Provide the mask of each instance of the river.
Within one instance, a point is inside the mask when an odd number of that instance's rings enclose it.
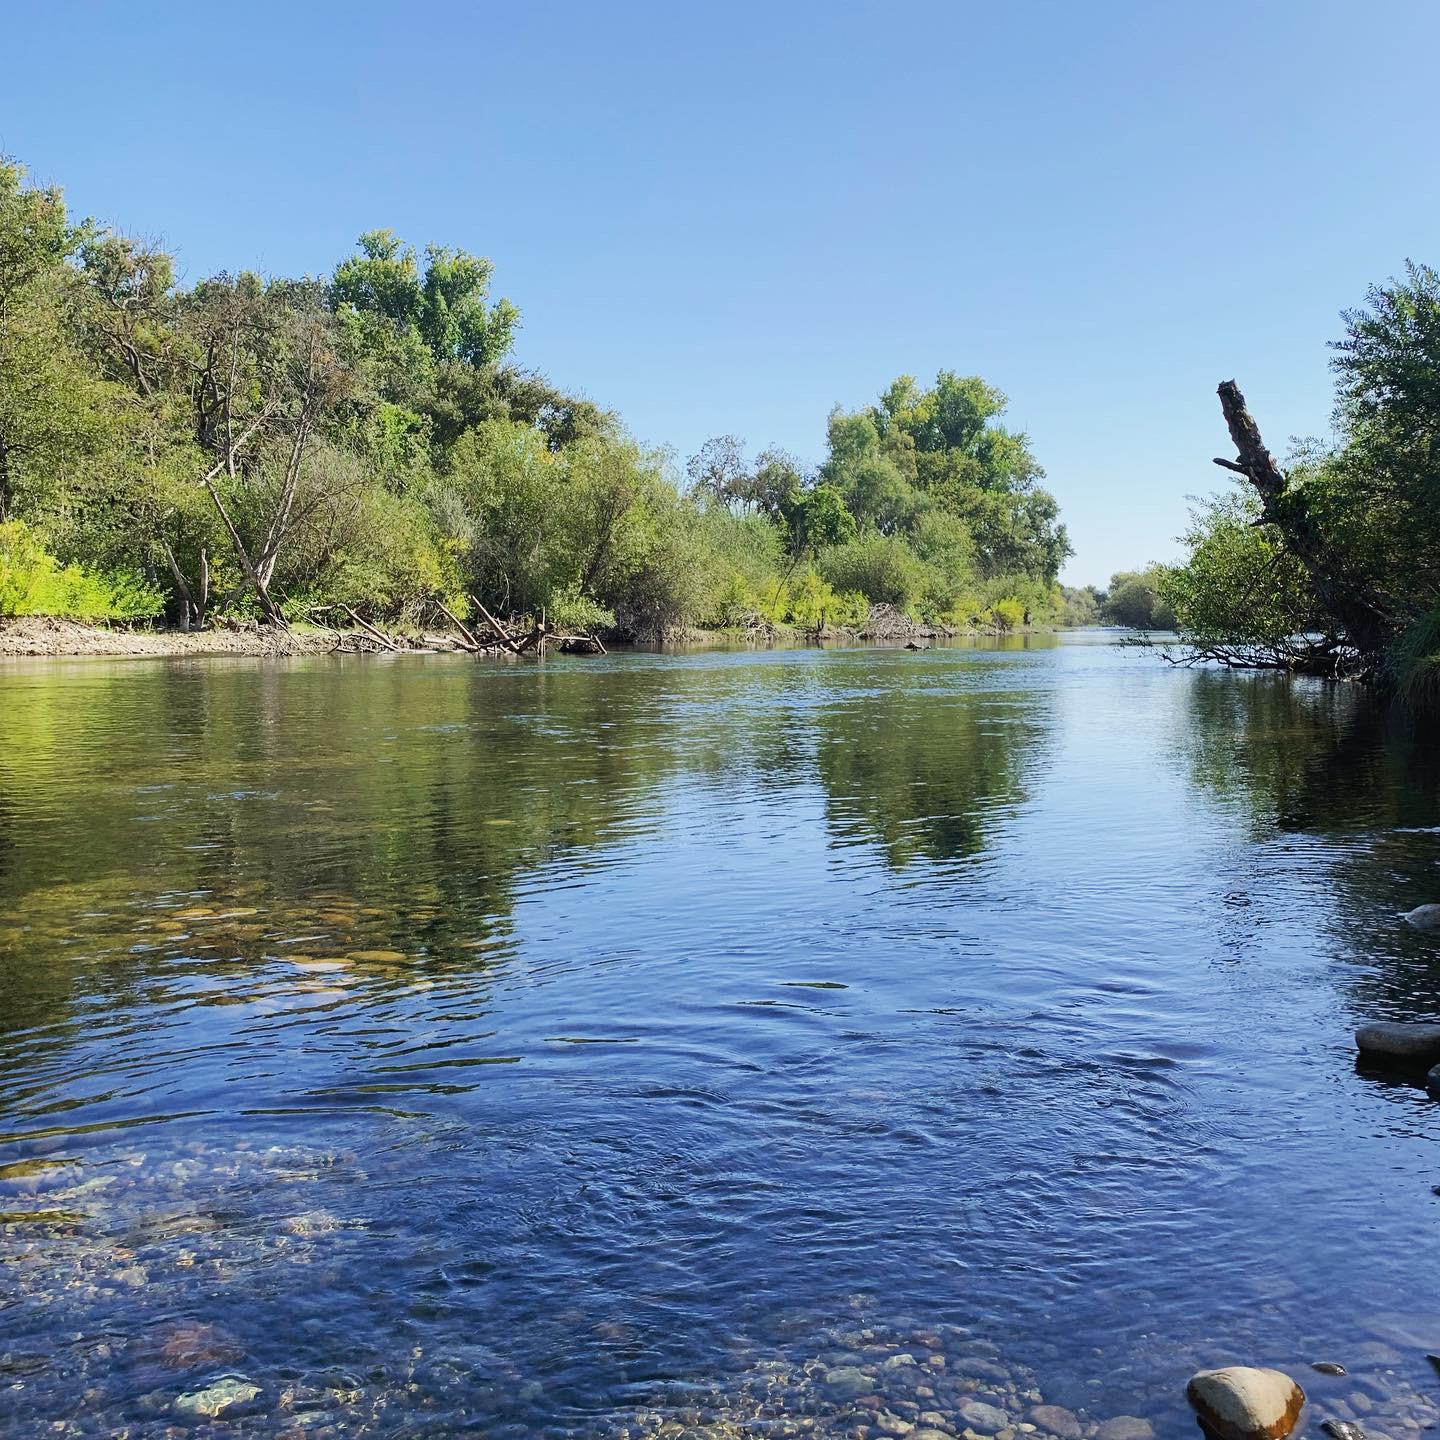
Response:
[[[1440,1417],[1427,1349],[1440,1349],[1440,1108],[1411,1082],[1357,1072],[1350,1032],[1364,1018],[1428,1019],[1440,1011],[1440,945],[1396,917],[1440,895],[1440,756],[1344,688],[1174,668],[1083,634],[929,650],[718,650],[505,664],[448,657],[3,662],[0,683],[0,1434],[25,1435],[703,1436],[959,1432],[975,1399],[1005,1412],[1007,1440],[1038,1400],[1066,1408],[1080,1435],[1193,1435],[1182,1388],[1197,1365],[1235,1361],[1291,1367],[1323,1414],[1402,1440]]]

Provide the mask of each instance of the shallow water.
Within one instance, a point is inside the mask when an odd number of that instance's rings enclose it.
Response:
[[[1076,1410],[1082,1429],[1121,1414],[1188,1436],[1182,1385],[1197,1364],[1238,1360],[1295,1367],[1316,1407],[1399,1440],[1440,1419],[1440,1382],[1423,1357],[1440,1346],[1440,1110],[1416,1085],[1356,1072],[1349,1032],[1364,1017],[1427,1018],[1440,1012],[1440,939],[1411,931],[1396,914],[1440,895],[1440,756],[1380,719],[1354,691],[1174,669],[1084,635],[987,648],[640,654],[506,666],[443,658],[5,663],[0,683],[0,1434],[533,1435],[874,1433],[877,1414],[952,1428],[965,1395],[1000,1402],[1014,1421],[1036,1396]],[[252,1391],[212,1424],[182,1399],[227,1376]],[[824,1374],[905,1353],[858,1402]],[[1313,1375],[1314,1360],[1345,1362],[1348,1379]]]

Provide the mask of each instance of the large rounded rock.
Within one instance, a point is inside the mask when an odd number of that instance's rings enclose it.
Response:
[[[995,1406],[979,1400],[967,1400],[958,1407],[958,1415],[963,1424],[981,1435],[992,1436],[1004,1429],[1010,1424],[1006,1412]]]
[[[1032,1407],[1028,1415],[1029,1421],[1041,1430],[1065,1440],[1081,1440],[1082,1428],[1078,1419],[1071,1411],[1058,1405],[1039,1404]]]
[[[1292,1431],[1305,1403],[1305,1393],[1291,1377],[1277,1370],[1235,1366],[1197,1372],[1187,1386],[1187,1398],[1199,1418],[1203,1430],[1220,1440],[1281,1440]]]
[[[824,1376],[824,1383],[834,1396],[841,1400],[853,1400],[860,1396],[872,1392],[875,1388],[874,1380],[856,1365],[842,1365],[827,1371]]]
[[[1429,903],[1416,907],[1402,917],[1415,928],[1427,931],[1440,931],[1440,903]]]
[[[1440,1061],[1440,1023],[1371,1022],[1355,1031],[1355,1042],[1364,1057],[1391,1063],[1418,1065]]]
[[[224,1377],[201,1390],[180,1395],[174,1400],[174,1408],[182,1414],[198,1417],[217,1418],[229,1411],[237,1410],[247,1406],[261,1394],[261,1387],[238,1375]]]

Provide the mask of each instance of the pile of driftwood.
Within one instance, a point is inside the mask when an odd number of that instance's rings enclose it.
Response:
[[[563,634],[547,622],[543,610],[538,621],[527,627],[501,624],[477,598],[470,597],[484,624],[467,626],[440,600],[435,605],[455,629],[440,635],[426,633],[417,638],[401,634],[388,634],[361,617],[348,605],[314,607],[312,612],[318,616],[335,609],[343,612],[355,628],[350,633],[337,631],[337,648],[398,653],[422,653],[456,649],[479,655],[544,655],[547,646],[575,654],[607,654],[606,648],[598,636],[591,634]]]
[[[517,656],[530,652],[543,655],[548,644],[568,653],[607,653],[603,644],[596,635],[563,635],[547,623],[543,610],[538,621],[526,632],[513,633],[498,621],[475,595],[470,595],[471,600],[492,638],[487,640],[473,632],[438,599],[436,605],[459,633],[465,643],[461,647],[476,653],[484,653],[498,649]]]

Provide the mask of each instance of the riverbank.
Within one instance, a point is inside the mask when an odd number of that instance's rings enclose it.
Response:
[[[285,631],[262,626],[225,627],[188,632],[177,630],[135,630],[88,625],[77,621],[47,617],[0,618],[0,657],[138,657],[246,655],[251,656],[304,656],[342,651],[367,652],[381,648],[358,630],[331,630],[315,627],[295,627]],[[459,649],[453,636],[442,633],[391,638],[418,650]]]
[[[67,658],[101,657],[236,656],[279,657],[335,653],[386,653],[385,648],[360,629],[335,630],[303,625],[285,631],[254,625],[190,631],[113,628],[53,617],[27,616],[0,619],[0,657]],[[994,631],[958,631],[911,623],[907,628],[828,629],[819,633],[791,627],[771,627],[764,630],[687,630],[676,638],[681,645],[729,641],[768,645],[887,643],[921,645],[962,636],[996,636]],[[390,633],[386,638],[399,650],[453,652],[467,648],[453,631]],[[1028,627],[1012,634],[1043,633]]]

